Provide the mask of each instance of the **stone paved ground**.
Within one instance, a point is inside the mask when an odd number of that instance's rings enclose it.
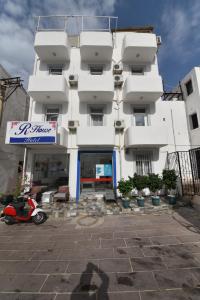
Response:
[[[63,221],[48,221],[39,227],[32,224],[23,224],[8,226],[2,223],[0,225],[0,300],[84,300],[88,299],[123,300],[155,300],[159,299],[166,300],[195,300],[200,299],[200,216],[189,208],[181,208],[172,214],[128,216],[129,215],[109,216],[99,218],[94,226],[87,226],[89,222],[93,222],[93,218],[82,220],[74,218]],[[84,226],[76,225],[81,222]]]

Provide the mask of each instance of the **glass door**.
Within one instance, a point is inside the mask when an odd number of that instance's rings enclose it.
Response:
[[[81,153],[80,158],[80,182],[81,192],[86,191],[98,191],[108,189],[112,189],[113,187],[113,180],[112,153]]]

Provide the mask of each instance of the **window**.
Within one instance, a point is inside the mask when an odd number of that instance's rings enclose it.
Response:
[[[46,110],[46,121],[58,121],[59,115],[60,110],[59,107],[47,107]]]
[[[49,69],[49,74],[52,75],[62,75],[63,67],[61,66],[50,66]]]
[[[132,75],[144,75],[144,67],[142,66],[131,66],[131,71]]]
[[[103,126],[103,120],[104,116],[103,111],[103,107],[90,107],[90,122],[91,126]]]
[[[134,125],[137,126],[145,126],[149,125],[147,123],[147,118],[146,109],[144,108],[134,108]]]
[[[103,65],[91,65],[89,66],[90,72],[90,74],[93,75],[102,75],[103,73]]]
[[[136,154],[136,173],[139,175],[147,175],[151,173],[152,173],[152,154],[149,152],[145,152],[147,153]]]
[[[190,115],[190,121],[191,129],[195,129],[199,127],[198,122],[198,120],[197,113],[193,113],[195,114]]]
[[[190,94],[192,94],[193,90],[192,80],[190,79],[185,85],[188,97]]]

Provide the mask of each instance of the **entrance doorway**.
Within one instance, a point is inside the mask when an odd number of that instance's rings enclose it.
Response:
[[[111,190],[116,189],[116,155],[115,151],[79,151],[78,155],[77,184],[77,189],[76,198],[78,202],[80,193],[89,192],[99,192]]]

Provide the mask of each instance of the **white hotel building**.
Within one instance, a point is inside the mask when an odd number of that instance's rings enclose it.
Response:
[[[150,172],[161,173],[166,164],[167,152],[186,150],[190,149],[185,105],[184,101],[162,101],[163,87],[162,78],[159,73],[157,58],[159,39],[153,32],[152,28],[118,29],[110,30],[110,26],[105,30],[93,30],[84,29],[82,16],[82,26],[79,33],[75,36],[70,35],[67,29],[58,31],[41,29],[38,25],[35,37],[34,48],[36,53],[33,74],[29,80],[28,92],[31,98],[29,114],[29,122],[34,126],[36,121],[41,128],[51,128],[56,135],[56,139],[46,137],[40,140],[40,136],[46,136],[43,131],[31,135],[30,131],[21,130],[22,134],[26,133],[26,140],[21,139],[21,143],[27,143],[25,169],[26,179],[30,185],[35,184],[48,185],[52,187],[56,184],[69,184],[70,195],[78,201],[82,192],[90,190],[96,192],[103,189],[108,190],[116,189],[117,183],[121,178],[127,178],[135,173],[146,174]],[[107,17],[108,23],[116,20],[112,17]]]

